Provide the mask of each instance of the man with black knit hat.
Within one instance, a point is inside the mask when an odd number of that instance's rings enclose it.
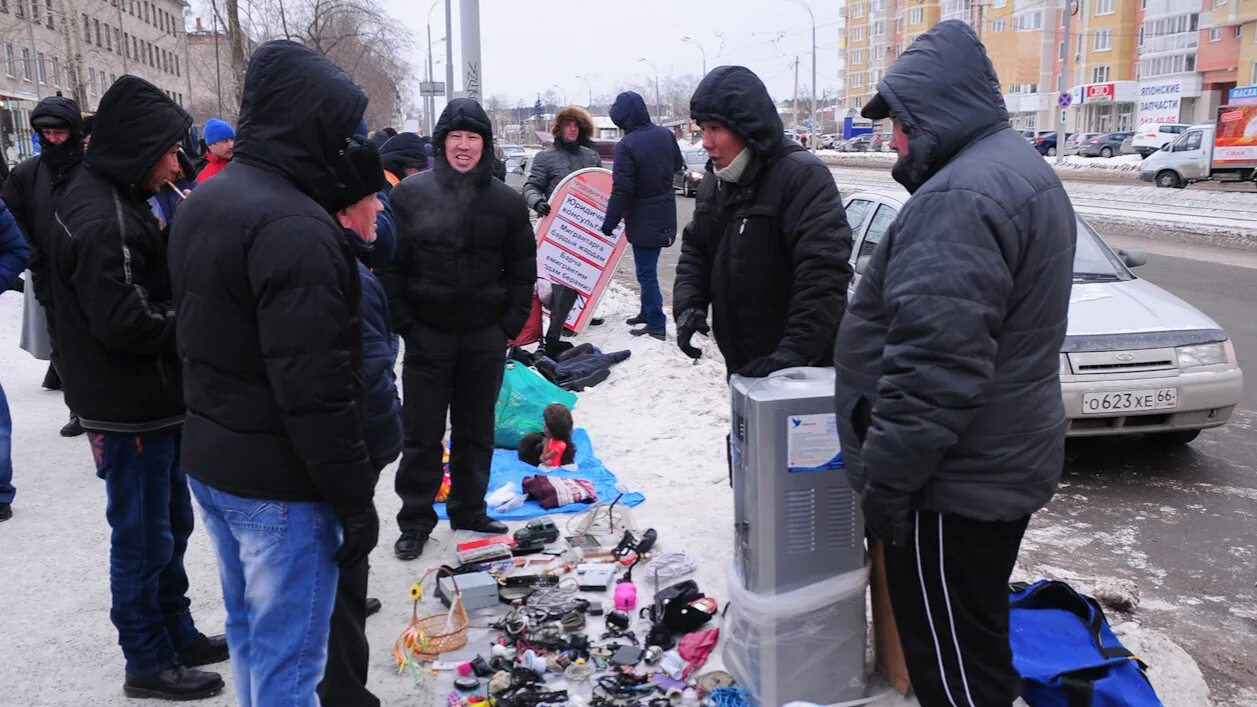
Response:
[[[224,637],[210,638],[198,632],[191,616],[183,560],[194,521],[187,481],[179,465],[184,410],[181,368],[175,345],[175,324],[165,238],[146,202],[178,168],[177,151],[191,118],[157,87],[135,76],[122,76],[102,97],[91,149],[54,217],[63,230],[51,248],[51,288],[57,313],[56,344],[66,365],[62,373],[67,402],[80,413],[100,478],[105,480],[106,514],[111,530],[110,557],[111,614],[126,661],[125,693],[129,696],[184,700],[213,696],[224,687],[220,675],[192,668],[228,659]]]
[[[522,192],[527,205],[543,218],[551,212],[548,200],[561,181],[570,174],[580,169],[602,166],[601,159],[597,152],[591,147],[594,128],[592,120],[582,108],[570,106],[557,112],[552,132],[554,144],[536,155]]]
[[[83,156],[82,118],[78,104],[67,97],[53,96],[42,100],[31,113],[30,123],[41,143],[41,152],[15,167],[0,192],[28,242],[30,253],[29,267],[34,285],[33,294],[43,311],[30,302],[24,313],[24,329],[29,332],[47,330],[49,340],[55,340],[55,312],[53,308],[49,254],[61,232],[55,223],[54,214],[71,182],[78,173]],[[54,345],[37,358],[52,358],[43,386],[54,390],[62,387],[58,371],[60,361],[59,352]],[[71,410],[69,421],[60,430],[62,436],[76,436],[84,433],[78,418]]]
[[[694,334],[708,332],[707,315],[710,306],[715,339],[730,373],[757,378],[791,366],[828,366],[832,359],[833,342],[846,302],[852,239],[840,196],[827,166],[784,135],[781,119],[762,81],[748,68],[722,65],[702,80],[691,100],[691,117],[703,130],[703,145],[711,159],[698,190],[694,219],[684,228],[672,300],[679,347],[695,358],[702,352],[691,345]]]
[[[410,132],[403,132],[387,140],[379,149],[379,159],[383,167],[384,177],[387,181],[386,188],[390,190],[403,179],[426,169],[428,160],[422,140],[417,134]]]
[[[476,100],[463,98],[450,101],[435,128],[436,163],[434,169],[407,179],[391,191],[398,227],[398,245],[392,264],[377,272],[388,295],[394,329],[404,337],[406,348],[403,366],[403,456],[396,478],[396,490],[404,503],[397,520],[402,533],[393,550],[400,559],[416,559],[438,521],[433,505],[443,479],[442,448],[447,412],[451,422],[450,493],[447,508],[452,528],[492,533],[506,532],[506,526],[487,517],[485,501],[494,443],[494,408],[502,378],[507,340],[517,335],[528,317],[536,274],[536,246],[526,205],[514,190],[492,176],[492,128],[487,114]]]
[[[170,238],[170,260],[179,324],[178,341],[185,372],[187,414],[182,462],[216,548],[228,619],[227,633],[238,700],[241,705],[316,704],[316,688],[324,673],[339,569],[357,567],[378,543],[378,521],[373,502],[375,475],[363,436],[363,358],[361,288],[357,264],[327,206],[344,184],[345,151],[364,114],[368,97],[345,72],[323,55],[288,40],[266,42],[254,52],[245,75],[238,134],[231,167],[194,190],[181,207]]]

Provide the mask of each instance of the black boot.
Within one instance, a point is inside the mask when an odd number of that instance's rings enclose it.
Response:
[[[180,663],[188,667],[195,667],[219,663],[229,659],[229,651],[225,635],[209,637],[202,633],[188,643],[179,650]]]
[[[81,424],[79,417],[71,411],[69,420],[60,430],[60,435],[64,437],[74,437],[84,434],[84,429]]]
[[[0,522],[6,521],[12,518],[11,504],[7,503],[0,503]]]
[[[605,319],[600,317],[591,317],[588,323],[591,326],[600,326],[605,323]]]
[[[454,530],[467,530],[479,533],[484,533],[498,535],[506,533],[509,529],[507,525],[501,522],[492,519],[487,516],[480,516],[464,524],[457,524],[451,523]]]
[[[42,383],[42,387],[51,391],[58,391],[62,389],[62,383],[58,373],[52,363],[50,363],[44,379]]]
[[[629,333],[634,336],[651,336],[651,337],[661,341],[666,341],[666,330],[652,330],[644,326],[639,328],[631,330]]]
[[[589,343],[582,343],[559,354],[553,359],[557,362],[562,362],[574,358],[595,352],[595,347]]]
[[[420,556],[428,538],[428,533],[415,530],[407,531],[403,530],[395,544],[394,550],[395,556],[402,560],[407,561],[414,560]]]
[[[183,701],[203,699],[216,695],[224,688],[224,682],[219,674],[193,669],[177,664],[155,674],[141,676],[127,675],[124,684],[124,692],[128,697],[139,698],[154,698],[175,701]]]
[[[368,597],[365,602],[366,614],[368,617],[376,614],[380,612],[382,608],[382,602],[377,598]]]
[[[647,319],[645,315],[639,314],[624,321],[627,325],[634,326],[643,325],[647,323]]]

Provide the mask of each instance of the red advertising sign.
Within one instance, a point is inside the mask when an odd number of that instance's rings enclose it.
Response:
[[[1248,166],[1257,164],[1257,105],[1233,105],[1220,107],[1215,132],[1215,142],[1213,154],[1213,166]]]
[[[1115,83],[1102,83],[1100,84],[1091,84],[1086,86],[1086,102],[1112,102],[1115,98]]]
[[[600,232],[612,186],[612,172],[602,168],[587,168],[572,173],[557,186],[550,199],[551,213],[539,221],[537,256],[540,270],[552,281],[577,290],[578,298],[566,322],[567,328],[578,333],[584,332],[627,246],[623,224],[618,224],[609,239]]]

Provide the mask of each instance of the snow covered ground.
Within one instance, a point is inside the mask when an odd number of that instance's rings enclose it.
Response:
[[[121,693],[122,661],[108,615],[108,530],[104,518],[103,484],[95,477],[86,440],[57,437],[65,412],[60,395],[39,388],[45,366],[17,348],[21,297],[0,296],[0,369],[15,421],[15,517],[0,526],[0,678],[5,705],[130,705]],[[648,501],[633,512],[639,528],[659,529],[659,551],[688,550],[701,561],[696,578],[702,590],[724,599],[726,568],[732,555],[732,494],[727,484],[724,439],[729,423],[724,367],[711,340],[697,342],[707,355],[693,364],[670,342],[630,337],[622,319],[636,313],[636,295],[615,284],[598,310],[609,322],[584,338],[605,350],[631,349],[634,356],[614,369],[609,381],[581,395],[574,413],[578,424],[588,429],[596,451],[627,489],[644,492]],[[393,517],[399,505],[386,470],[376,496],[382,522],[380,547],[374,554],[370,592],[384,602],[383,612],[368,621],[371,661],[370,686],[385,704],[444,705],[450,677],[398,675],[392,656],[393,641],[410,619],[408,587],[432,566],[453,560],[456,539],[447,526],[439,528],[423,557],[409,564],[394,559],[390,551],[397,532]],[[1151,666],[1150,675],[1167,707],[1198,707],[1209,704],[1209,693],[1195,663],[1167,637],[1130,620],[1119,627],[1124,640]],[[205,632],[221,632],[224,615],[213,552],[200,528],[193,535],[187,556],[194,615]],[[473,627],[472,644],[456,657],[469,657],[486,649],[491,632]],[[1015,578],[1029,580],[1052,575],[1050,568],[1019,567]],[[233,705],[228,665],[218,666],[228,681],[228,692],[201,705]],[[883,707],[904,707],[916,701],[891,695],[876,702]],[[1090,590],[1101,577],[1071,577],[1079,588]],[[718,648],[704,671],[721,666]],[[473,615],[472,627],[483,626],[487,618]],[[874,682],[869,694],[885,691]]]
[[[1093,158],[1076,155],[1065,156],[1064,164],[1058,164],[1055,156],[1043,158],[1057,170],[1072,170],[1108,172],[1132,172],[1137,173],[1143,160],[1139,155],[1121,155],[1110,158],[1097,157]],[[819,150],[817,154],[825,161],[832,165],[850,164],[854,162],[881,163],[894,163],[898,157],[893,152],[840,152],[832,150]]]

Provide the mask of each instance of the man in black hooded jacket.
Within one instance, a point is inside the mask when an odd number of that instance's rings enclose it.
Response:
[[[706,75],[691,99],[691,116],[704,130],[703,144],[711,159],[698,190],[694,218],[684,229],[674,288],[673,304],[679,347],[693,357],[700,353],[690,344],[694,333],[707,333],[707,309],[712,308],[714,335],[729,372],[757,378],[791,366],[828,365],[832,358],[833,341],[846,301],[846,290],[850,277],[851,233],[836,185],[827,167],[797,144],[784,138],[782,122],[762,81],[746,67],[721,66]]]
[[[66,368],[62,371],[65,396],[87,430],[99,477],[105,480],[106,514],[111,529],[110,560],[111,614],[126,661],[126,695],[182,700],[212,696],[224,687],[219,675],[190,668],[227,659],[225,640],[199,634],[191,617],[183,559],[194,520],[187,482],[179,463],[184,407],[165,240],[147,201],[177,169],[177,148],[192,119],[157,87],[135,76],[122,76],[101,99],[91,151],[54,217],[63,230],[51,248],[51,289],[58,317],[55,335]]]
[[[952,19],[920,36],[885,75],[862,115],[873,120],[891,119],[898,160],[891,173],[911,194],[870,259],[841,327],[835,347],[837,421],[847,474],[861,497],[867,528],[884,543],[889,593],[913,686],[923,706],[1010,705],[1019,684],[1009,645],[1008,582],[1029,517],[1051,499],[1062,472],[1066,419],[1058,379],[1072,283],[1076,221],[1070,202],[1056,174],[1009,124],[994,68],[974,30]]]
[[[264,43],[253,55],[245,75],[238,135],[231,167],[196,189],[182,206],[172,234],[170,259],[179,321],[179,350],[184,367],[187,408],[183,465],[216,547],[228,616],[227,635],[233,654],[233,676],[241,704],[314,704],[316,686],[323,676],[339,567],[357,567],[376,545],[379,524],[373,502],[376,477],[363,437],[363,360],[360,283],[356,261],[338,225],[324,208],[344,182],[347,147],[364,114],[368,98],[349,76],[324,56],[287,40]]]
[[[26,160],[16,167],[5,181],[0,193],[27,239],[30,250],[29,268],[32,276],[35,297],[43,307],[50,338],[55,338],[55,314],[48,268],[48,254],[62,231],[55,223],[54,214],[67,188],[78,173],[83,157],[82,117],[77,102],[65,97],[51,96],[40,101],[30,115],[31,128],[39,134],[41,153]],[[58,368],[60,357],[55,344],[51,350],[51,361],[43,386],[54,390],[61,386]],[[61,430],[62,436],[76,436],[84,432],[77,416],[71,411],[69,420]],[[33,326],[43,326],[37,321]]]
[[[403,366],[403,457],[394,483],[403,503],[397,519],[401,533],[394,549],[399,559],[417,558],[438,520],[432,504],[442,483],[442,442],[448,412],[451,423],[450,492],[447,510],[453,528],[496,533],[506,532],[506,526],[487,517],[485,503],[494,443],[494,409],[503,374],[507,340],[517,335],[528,317],[536,274],[536,247],[527,208],[520,194],[492,176],[493,148],[491,121],[478,102],[467,98],[453,100],[444,110],[435,128],[435,168],[404,180],[391,193],[397,219],[398,243],[393,262],[377,273],[387,293],[394,329],[404,337],[406,348]]]

